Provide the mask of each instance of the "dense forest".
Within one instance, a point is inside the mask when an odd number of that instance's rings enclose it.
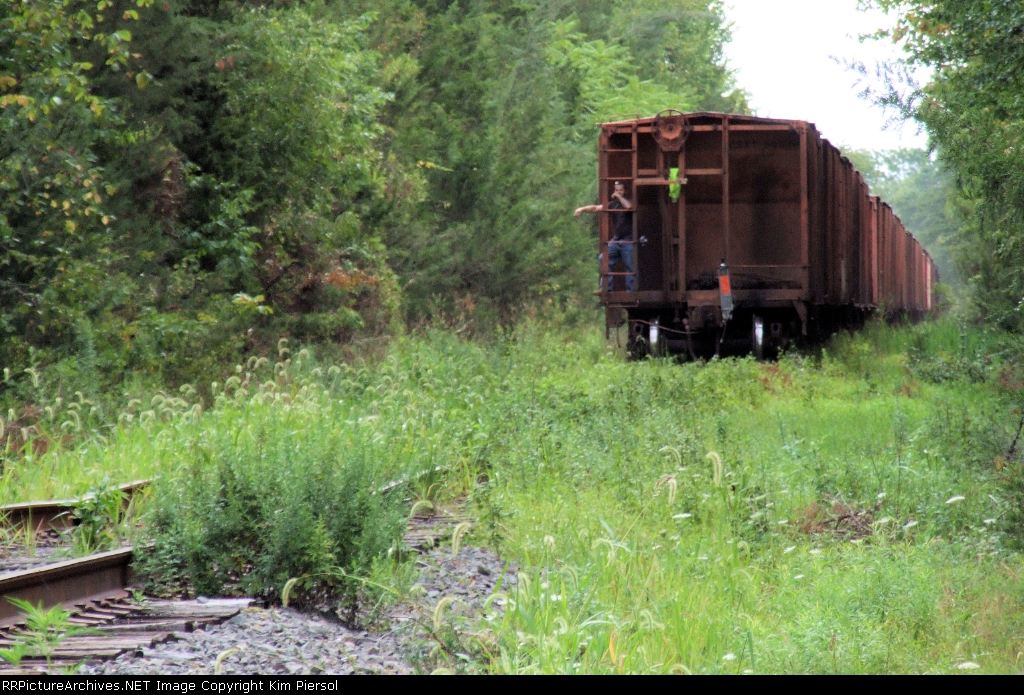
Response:
[[[30,400],[39,373],[71,390],[102,391],[130,379],[174,385],[187,382],[238,356],[267,348],[284,335],[306,343],[349,344],[395,334],[408,322],[457,320],[487,325],[515,318],[525,307],[576,296],[592,283],[594,256],[590,229],[571,223],[570,210],[596,195],[594,125],[602,119],[669,108],[744,111],[745,97],[732,83],[721,52],[728,32],[718,0],[535,2],[410,0],[255,3],[208,0],[3,0],[0,9],[0,351],[6,400]]]

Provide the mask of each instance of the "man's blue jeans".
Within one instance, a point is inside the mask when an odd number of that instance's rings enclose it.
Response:
[[[617,262],[621,262],[625,272],[630,273],[625,277],[626,283],[626,291],[631,292],[635,290],[635,273],[633,248],[633,244],[629,243],[617,243],[613,241],[608,243],[609,263],[609,272],[615,272],[613,269]],[[615,285],[612,281],[614,280],[614,276],[608,276],[609,286],[609,290],[614,289]],[[603,254],[599,254],[599,273],[602,264]]]

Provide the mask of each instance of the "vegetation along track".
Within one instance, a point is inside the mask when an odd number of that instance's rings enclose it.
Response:
[[[176,600],[138,600],[132,596],[130,583],[133,548],[125,547],[115,550],[47,564],[34,568],[0,574],[0,639],[0,650],[16,654],[18,647],[39,640],[40,628],[24,610],[7,599],[17,599],[38,606],[39,614],[58,606],[68,614],[64,622],[65,636],[51,641],[50,647],[28,652],[0,671],[0,675],[52,672],[85,663],[112,659],[126,653],[142,654],[142,650],[176,638],[176,633],[186,633],[228,620],[253,603],[251,598]],[[403,538],[404,544],[414,551],[428,550],[454,534],[460,526],[472,523],[457,504],[453,509],[439,509],[412,515]],[[13,503],[0,508],[9,524],[63,529],[72,525],[72,513],[76,500]],[[121,485],[117,489],[129,496],[150,483],[143,480]],[[59,634],[63,628],[42,628]]]

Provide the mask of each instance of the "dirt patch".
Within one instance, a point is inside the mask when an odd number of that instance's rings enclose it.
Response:
[[[812,503],[801,512],[797,522],[800,529],[806,534],[817,535],[827,534],[847,538],[860,538],[873,535],[875,516],[882,506],[860,507],[841,499],[826,497],[823,503]]]

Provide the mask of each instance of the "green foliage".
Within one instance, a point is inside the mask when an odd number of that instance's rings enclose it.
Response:
[[[437,640],[470,648],[481,638],[490,669],[503,672],[947,672],[968,661],[992,672],[1018,671],[1021,593],[1019,450],[1011,446],[1020,421],[1019,340],[949,318],[904,329],[873,322],[861,333],[839,335],[817,355],[789,354],[773,365],[746,359],[682,365],[663,359],[629,363],[593,329],[530,321],[497,333],[487,345],[441,331],[398,339],[378,364],[330,367],[283,347],[277,363],[241,363],[236,374],[210,387],[216,399],[199,414],[190,392],[136,404],[121,426],[84,445],[25,457],[0,480],[0,499],[76,495],[102,480],[160,476],[143,523],[154,544],[139,568],[153,590],[188,587],[204,592],[250,591],[277,598],[290,580],[290,600],[316,603],[328,595],[377,603],[409,505],[468,496],[476,523],[459,544],[493,542],[522,569],[518,585],[490,601],[489,622],[469,635],[451,633],[439,608]],[[396,479],[409,482],[393,495],[373,494]]]
[[[186,416],[160,427],[171,451],[184,447],[188,453],[159,478],[147,520],[156,547],[142,564],[139,572],[153,586],[183,585],[199,594],[216,595],[231,590],[277,598],[292,577],[291,592],[324,592],[351,602],[375,559],[394,547],[404,526],[400,498],[375,492],[412,464],[403,453],[388,450],[390,439],[382,439],[371,420],[351,420],[345,399],[350,381],[335,367],[326,378],[319,368],[302,367],[309,355],[303,350],[293,366],[290,357],[274,368],[277,379],[259,383],[254,372],[228,381],[218,393],[218,408],[199,420]]]
[[[123,125],[111,101],[90,92],[87,75],[96,66],[77,57],[75,47],[79,42],[94,46],[108,69],[117,69],[126,62],[130,32],[121,29],[108,34],[99,31],[100,13],[89,3],[55,0],[36,3],[6,0],[0,6],[0,148],[0,266],[4,278],[0,283],[0,360],[7,365],[17,364],[29,345],[44,346],[66,342],[73,333],[73,320],[96,306],[91,293],[105,294],[112,289],[105,276],[118,253],[109,247],[109,198],[117,189],[105,180],[97,152],[103,141],[123,136]]]
[[[1018,330],[1022,327],[1020,307],[1024,289],[1024,167],[1018,152],[1024,132],[1024,111],[1019,96],[1024,86],[1024,50],[1018,37],[1024,14],[1021,4],[1008,0],[873,0],[867,4],[878,6],[897,15],[897,23],[888,36],[905,47],[907,67],[927,66],[932,69],[930,80],[922,86],[906,79],[903,71],[896,70],[882,101],[899,108],[905,116],[916,118],[927,127],[931,140],[951,170],[962,199],[958,205],[967,222],[960,231],[954,247],[962,276],[974,286],[978,303],[989,319],[1004,327]]]
[[[47,666],[51,664],[53,653],[65,639],[78,635],[96,634],[96,631],[76,625],[69,620],[71,613],[58,605],[45,609],[42,600],[37,605],[18,598],[6,597],[6,600],[20,610],[25,619],[25,628],[14,635],[16,641],[13,646],[0,652],[0,657],[17,667],[26,656],[36,656],[46,658]]]
[[[131,514],[126,514],[127,495],[119,489],[111,486],[109,478],[105,478],[100,485],[94,488],[74,505],[72,516],[75,522],[71,535],[76,554],[85,555],[111,549],[122,543],[127,535],[121,524],[135,522]]]
[[[380,87],[378,55],[364,46],[365,19],[327,16],[319,5],[287,10],[231,10],[115,0],[90,13],[89,3],[3,3],[0,44],[5,45],[0,113],[6,149],[1,153],[6,206],[0,213],[5,284],[0,287],[0,360],[11,369],[1,390],[7,403],[32,402],[35,390],[23,369],[59,363],[57,383],[45,387],[96,394],[129,385],[128,374],[152,385],[185,382],[284,332],[313,340],[345,340],[357,334],[381,335],[398,330],[400,293],[375,227],[389,189],[410,180],[397,165],[386,165],[380,154],[380,111],[388,96]],[[390,200],[394,215],[401,215],[402,203]],[[20,416],[18,424],[34,426],[33,417]],[[264,297],[255,308],[242,297]],[[110,33],[93,34],[93,22]]]

